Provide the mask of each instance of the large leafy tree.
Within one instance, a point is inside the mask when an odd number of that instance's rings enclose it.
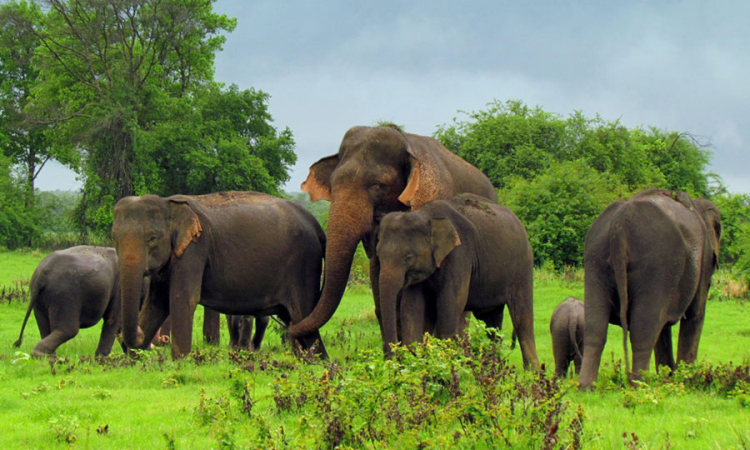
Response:
[[[213,12],[213,0],[39,0],[44,13],[26,28],[39,42],[34,60],[39,72],[32,90],[33,106],[26,109],[41,123],[58,124],[54,136],[58,142],[72,142],[80,152],[85,180],[78,220],[83,226],[106,230],[110,225],[113,202],[125,195],[152,193],[167,195],[177,193],[202,193],[224,189],[254,189],[275,193],[288,177],[288,168],[295,160],[290,130],[276,132],[267,109],[267,95],[259,91],[225,87],[214,81],[214,55],[224,43],[224,34],[234,28],[235,20]]]
[[[53,158],[75,168],[77,159],[71,145],[56,144],[51,137],[55,124],[39,122],[25,111],[30,104],[32,88],[39,75],[39,69],[33,62],[40,40],[33,31],[33,25],[41,20],[43,13],[36,3],[23,1],[8,3],[0,6],[0,126],[6,137],[2,142],[2,153],[10,159],[10,163],[20,171],[23,179],[21,186],[25,209],[32,210],[35,180],[47,161]]]
[[[593,221],[610,202],[651,186],[687,191],[690,195],[705,197],[710,194],[708,172],[709,154],[697,140],[689,134],[668,132],[655,128],[629,129],[617,121],[607,122],[600,117],[588,118],[578,111],[565,118],[538,108],[529,108],[520,101],[496,102],[490,104],[486,110],[469,114],[468,120],[457,120],[438,129],[436,136],[452,151],[481,169],[499,190],[499,196],[521,219],[527,227],[537,263],[551,261],[556,267],[581,263],[586,232]]]

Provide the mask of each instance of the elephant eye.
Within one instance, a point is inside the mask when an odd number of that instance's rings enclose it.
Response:
[[[147,240],[147,244],[152,247],[156,245],[158,241],[158,237],[155,235],[151,235]]]
[[[416,258],[415,255],[411,254],[407,254],[404,258],[404,260],[406,263],[406,264],[410,265],[414,262]]]
[[[380,182],[374,182],[370,185],[370,189],[377,192],[384,190],[385,186],[385,184]]]

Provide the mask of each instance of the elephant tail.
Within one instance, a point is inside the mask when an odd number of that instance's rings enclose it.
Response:
[[[627,315],[629,306],[627,270],[628,264],[628,253],[626,241],[629,220],[630,216],[629,211],[625,209],[622,214],[615,218],[610,227],[610,250],[609,261],[614,273],[620,305],[620,320],[623,332],[623,346],[626,374],[629,378],[630,370],[630,365],[628,353],[628,340],[629,328]]]
[[[26,325],[33,307],[36,302],[43,287],[40,282],[33,277],[30,286],[30,300],[29,304],[22,326],[18,340],[14,342],[13,347],[20,347],[22,343],[23,335]]]
[[[569,338],[576,355],[582,359],[583,355],[579,347],[577,337],[577,331],[578,323],[574,320],[570,319],[569,322]]]

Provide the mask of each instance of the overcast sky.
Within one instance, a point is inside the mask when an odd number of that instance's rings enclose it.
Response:
[[[731,192],[750,192],[750,2],[726,1],[663,1],[653,2],[563,1],[535,2],[513,1],[353,1],[217,0],[214,10],[237,18],[237,26],[216,58],[216,80],[262,90],[271,95],[269,106],[277,128],[289,127],[295,136],[298,161],[285,190],[298,192],[312,162],[336,152],[346,130],[355,125],[372,125],[384,119],[404,126],[408,132],[431,135],[439,125],[466,118],[460,111],[482,110],[490,101],[514,99],[566,116],[576,109],[609,120],[618,119],[628,127],[651,126],[696,134],[712,144],[712,170],[720,175]],[[74,178],[60,175],[52,165],[44,170],[38,184],[41,189],[67,188]]]

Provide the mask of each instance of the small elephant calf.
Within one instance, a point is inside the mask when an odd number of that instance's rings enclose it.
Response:
[[[229,347],[233,349],[243,349],[251,351],[256,351],[260,349],[270,318],[269,316],[262,316],[234,315],[227,314],[226,316],[230,339]],[[255,318],[255,333],[253,336],[253,324],[251,320]]]
[[[68,249],[54,252],[45,258],[36,269],[30,283],[30,303],[24,320],[19,338],[14,344],[17,348],[21,345],[24,329],[33,308],[42,339],[32,350],[32,356],[42,356],[54,353],[59,346],[76,336],[80,328],[87,328],[96,325],[100,320],[104,320],[96,355],[108,355],[121,325],[120,292],[118,278],[118,259],[114,248],[87,246],[76,246]]]
[[[380,262],[379,280],[380,308],[382,319],[385,354],[390,353],[390,345],[400,341],[407,345],[420,339],[425,331],[433,332],[437,338],[449,338],[459,334],[465,311],[471,312],[490,327],[501,329],[504,309],[507,305],[521,349],[525,368],[537,368],[538,364],[533,328],[533,257],[527,234],[521,222],[508,208],[472,194],[462,194],[449,200],[433,200],[414,212],[395,212],[387,215],[381,220],[376,251]]]
[[[570,296],[556,308],[551,317],[550,328],[555,365],[555,376],[560,377],[566,377],[571,360],[574,362],[576,375],[580,373],[583,354],[583,344],[585,323],[584,318],[584,303]]]

